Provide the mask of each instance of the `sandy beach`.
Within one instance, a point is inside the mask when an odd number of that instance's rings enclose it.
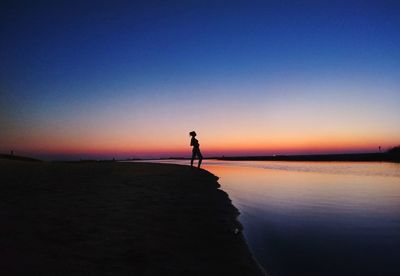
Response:
[[[0,234],[0,275],[261,275],[251,256],[241,234],[234,234],[235,228],[242,228],[236,220],[238,213],[225,192],[218,189],[217,177],[204,170],[192,169],[187,166],[137,163],[99,162],[33,162],[9,160],[0,160],[0,168],[2,179],[0,186],[1,221]]]

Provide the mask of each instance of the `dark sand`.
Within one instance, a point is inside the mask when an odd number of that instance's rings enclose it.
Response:
[[[69,163],[31,162],[7,160],[0,160],[1,183],[0,188],[0,275],[261,275],[249,252],[241,234],[234,234],[234,229],[240,226],[236,219],[238,212],[231,203],[226,193],[218,189],[217,178],[208,172],[184,166],[157,164],[105,162]]]

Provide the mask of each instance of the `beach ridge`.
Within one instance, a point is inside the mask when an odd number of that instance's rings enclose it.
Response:
[[[241,224],[236,220],[239,213],[225,192],[219,189],[218,178],[207,171],[178,165],[118,162],[30,162],[10,160],[0,160],[3,179],[0,189],[3,222],[0,238],[2,258],[0,268],[1,275],[55,274],[60,275],[244,275],[262,275],[241,234]]]

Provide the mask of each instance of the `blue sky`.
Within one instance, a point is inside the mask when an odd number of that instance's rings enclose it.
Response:
[[[228,133],[233,141],[232,149],[256,148],[270,153],[275,142],[267,139],[273,132],[279,137],[293,134],[280,127],[296,119],[305,130],[312,125],[317,137],[324,124],[311,119],[327,110],[329,123],[336,126],[327,139],[342,135],[343,146],[352,129],[367,136],[360,144],[378,142],[383,137],[374,137],[376,131],[383,133],[386,147],[400,139],[398,128],[400,96],[399,90],[400,68],[400,4],[396,1],[8,1],[2,1],[0,12],[0,33],[2,40],[0,47],[0,89],[1,124],[4,131],[1,151],[12,147],[28,153],[67,151],[83,153],[94,151],[87,142],[68,145],[68,140],[98,141],[96,152],[115,150],[125,152],[119,145],[123,144],[129,154],[152,149],[165,152],[184,151],[179,145],[186,137],[187,130],[200,129],[210,148],[217,152],[230,151],[215,142]],[[166,142],[172,147],[158,148],[156,141],[144,146],[155,135],[159,129],[167,135]],[[50,141],[55,144],[49,148],[38,141]],[[115,136],[101,136],[106,128]],[[296,114],[286,113],[282,109],[296,110]],[[217,132],[221,125],[226,126],[222,134]],[[122,137],[132,140],[131,147]],[[359,129],[369,124],[369,131]],[[266,137],[254,138],[259,132]],[[250,129],[243,119],[255,127]],[[349,151],[351,147],[343,147],[342,151]],[[262,128],[265,121],[271,126]],[[57,140],[67,140],[57,145]],[[289,130],[296,127],[288,124]]]

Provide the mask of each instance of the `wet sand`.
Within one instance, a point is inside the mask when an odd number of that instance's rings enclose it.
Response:
[[[65,163],[0,160],[1,183],[0,188],[0,213],[1,217],[0,238],[0,275],[261,275],[249,252],[241,234],[235,234],[234,230],[241,227],[236,219],[238,212],[231,203],[226,193],[218,189],[217,178],[209,172],[184,166],[159,164],[103,162],[75,162]]]

